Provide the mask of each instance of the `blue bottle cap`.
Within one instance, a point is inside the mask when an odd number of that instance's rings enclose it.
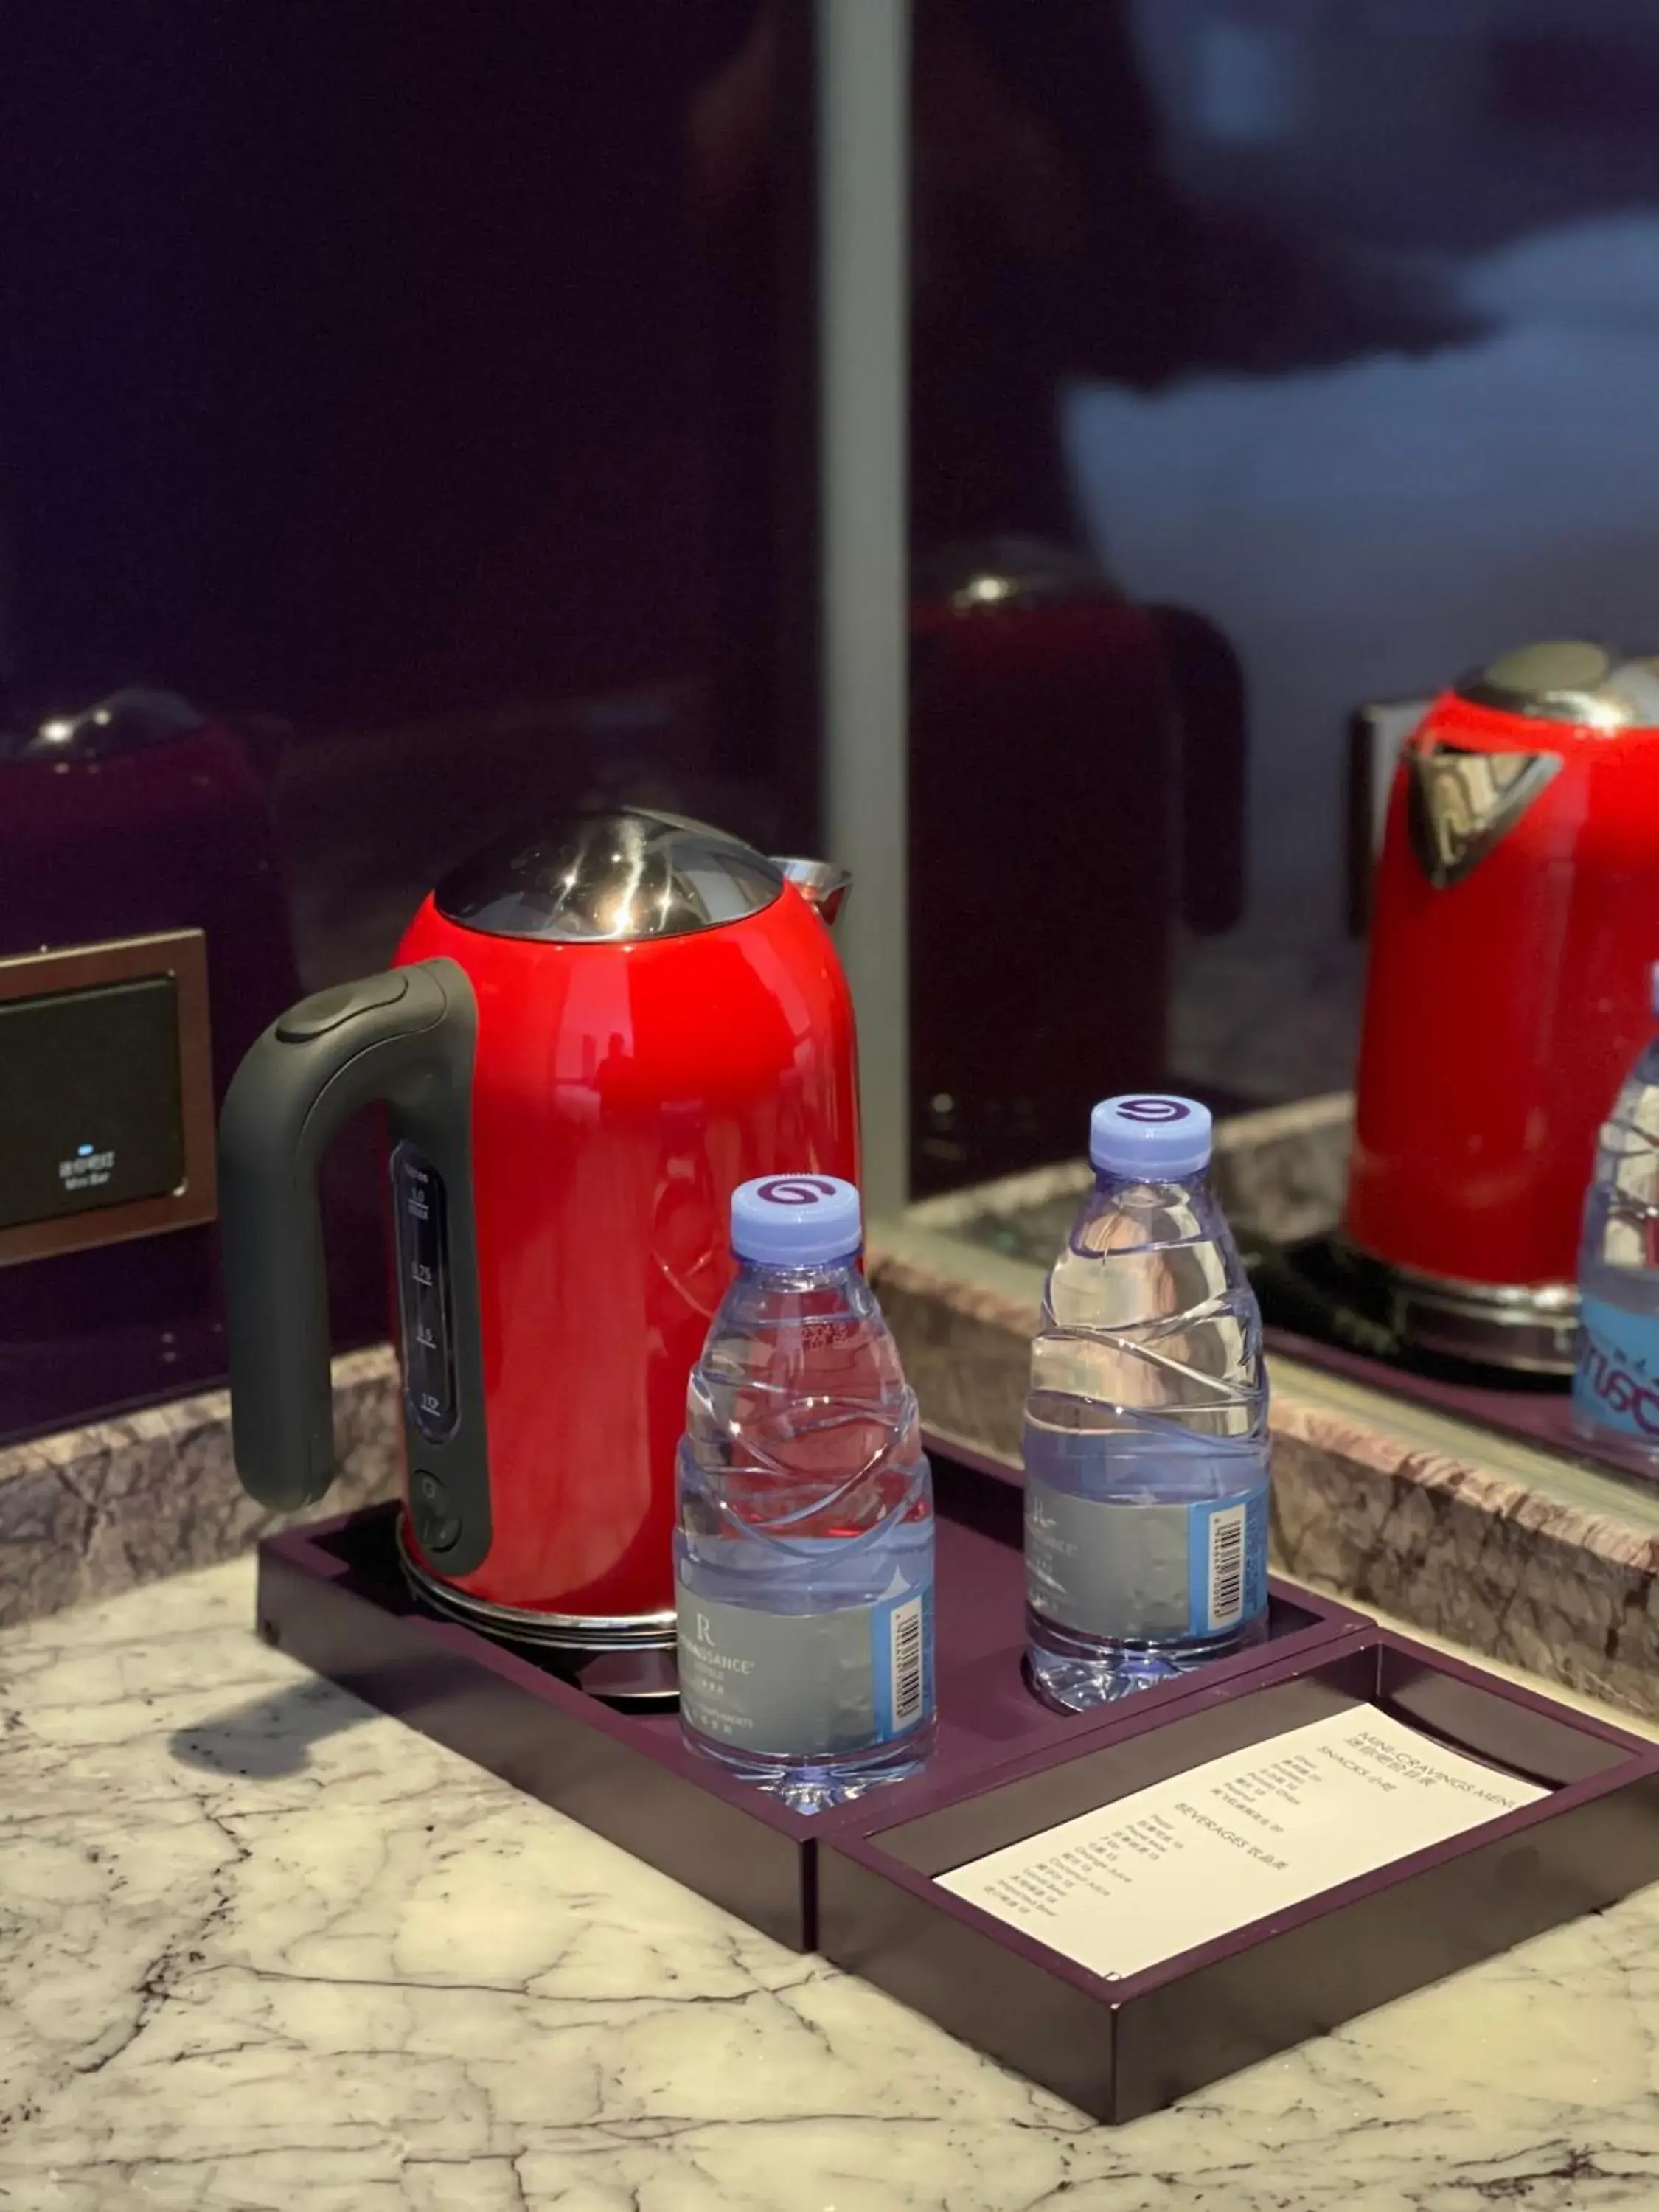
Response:
[[[776,1266],[818,1265],[854,1257],[862,1243],[861,1200],[857,1187],[844,1180],[808,1173],[770,1176],[745,1182],[736,1190],[732,1201],[731,1230],[732,1248],[738,1259]]]
[[[1140,1176],[1151,1181],[1195,1174],[1207,1164],[1212,1150],[1212,1122],[1209,1109],[1195,1101],[1170,1094],[1128,1094],[1103,1100],[1092,1109],[1090,1130],[1090,1158],[1096,1169],[1123,1176]]]

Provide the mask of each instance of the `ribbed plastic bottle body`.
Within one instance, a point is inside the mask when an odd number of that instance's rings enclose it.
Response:
[[[916,1405],[872,1290],[854,1262],[818,1266],[744,1264],[718,1314],[689,1389],[687,1431],[680,1449],[676,1556],[683,1727],[696,1747],[803,1810],[818,1810],[917,1769],[931,1747],[933,1729],[933,1520],[931,1474],[921,1445]]]
[[[1266,1382],[1259,1313],[1224,1218],[1203,1173],[1159,1181],[1100,1172],[1047,1281],[1042,1328],[1034,1344],[1024,1431],[1029,1667],[1038,1689],[1053,1702],[1073,1710],[1122,1697],[1258,1638],[1265,1632],[1269,1494]]]

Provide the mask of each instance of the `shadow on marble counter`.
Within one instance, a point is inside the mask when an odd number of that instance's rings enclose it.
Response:
[[[270,1514],[242,1492],[231,1453],[228,1395],[222,1390],[143,1410],[118,1419],[0,1449],[0,1626],[15,1624],[118,1593],[168,1574],[228,1559],[278,1528],[317,1516],[315,1507],[289,1517]],[[343,1356],[334,1364],[335,1425],[340,1470],[330,1508],[340,1511],[393,1496],[398,1481],[398,1379],[391,1349],[382,1346]]]

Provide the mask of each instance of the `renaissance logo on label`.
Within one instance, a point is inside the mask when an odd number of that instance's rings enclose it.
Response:
[[[707,1613],[698,1610],[696,1614],[696,1657],[702,1665],[730,1673],[746,1675],[754,1673],[756,1664],[752,1659],[741,1659],[720,1653],[715,1646],[712,1625]]]

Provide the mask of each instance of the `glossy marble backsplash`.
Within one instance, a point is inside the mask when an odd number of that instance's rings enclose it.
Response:
[[[264,1510],[240,1488],[231,1455],[228,1394],[206,1394],[0,1450],[0,1626],[39,1617],[176,1572],[230,1558],[287,1521]],[[343,1356],[334,1363],[336,1433],[340,1469],[328,1510],[346,1510],[394,1494],[398,1477],[396,1370],[389,1346]]]

